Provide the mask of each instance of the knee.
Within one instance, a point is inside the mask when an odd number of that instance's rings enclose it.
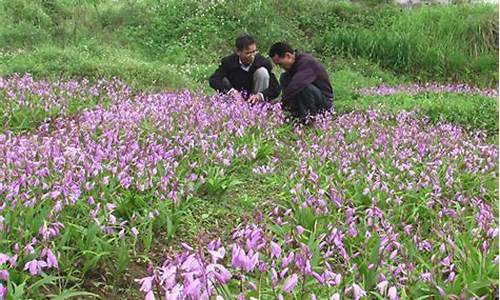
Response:
[[[319,88],[312,84],[309,84],[302,90],[309,93],[319,93],[317,92],[321,93],[321,90]]]
[[[267,80],[269,80],[270,76],[268,70],[264,67],[259,67],[254,73],[254,79]]]
[[[282,88],[285,89],[288,85],[289,81],[290,83],[291,77],[286,73],[282,73],[280,77],[280,81],[279,82]]]

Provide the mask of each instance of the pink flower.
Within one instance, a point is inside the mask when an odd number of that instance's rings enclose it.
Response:
[[[436,288],[437,288],[440,295],[440,296],[444,298],[445,296],[446,298],[446,293],[444,289],[439,286],[436,286]]]
[[[339,293],[337,293],[333,294],[330,298],[330,300],[340,300],[340,296]]]
[[[257,252],[254,253],[253,250],[250,250],[247,255],[243,249],[237,245],[233,245],[232,254],[232,263],[233,267],[238,267],[245,270],[245,271],[249,272],[253,270],[257,264],[259,260],[259,253]]]
[[[278,275],[275,269],[273,267],[271,270],[271,283],[273,288],[275,288],[278,282]]]

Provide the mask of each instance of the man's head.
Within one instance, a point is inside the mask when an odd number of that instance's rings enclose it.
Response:
[[[274,63],[279,66],[286,70],[290,70],[295,62],[295,52],[292,47],[288,44],[283,42],[279,42],[272,45],[269,51],[269,55]]]
[[[256,41],[255,40],[252,36],[248,35],[244,35],[239,37],[235,40],[236,52],[242,62],[247,65],[251,64],[254,60],[257,53]]]

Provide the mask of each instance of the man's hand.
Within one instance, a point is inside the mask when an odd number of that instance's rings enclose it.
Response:
[[[248,102],[251,104],[255,104],[255,103],[263,101],[262,96],[262,94],[260,93],[258,94],[256,94],[249,97]]]
[[[228,93],[228,95],[238,100],[242,100],[243,98],[241,92],[235,89],[231,89]]]

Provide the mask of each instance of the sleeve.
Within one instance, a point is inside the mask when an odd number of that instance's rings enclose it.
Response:
[[[222,59],[220,64],[213,74],[210,76],[209,81],[210,86],[215,90],[222,93],[226,93],[231,89],[233,88],[229,81],[227,79],[227,68],[226,68],[223,60]]]
[[[316,75],[314,71],[310,65],[305,62],[303,62],[298,65],[295,73],[292,77],[291,80],[286,88],[283,92],[283,101],[287,101],[299,93],[308,85],[312,83],[316,80]]]

